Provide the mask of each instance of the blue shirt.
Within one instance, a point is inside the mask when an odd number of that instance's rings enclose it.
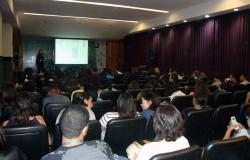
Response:
[[[147,110],[144,110],[140,113],[142,117],[143,115],[144,119],[145,117],[147,121],[147,125],[145,126],[148,126],[148,123],[151,117],[152,115],[153,117],[154,111],[150,109],[145,109]]]

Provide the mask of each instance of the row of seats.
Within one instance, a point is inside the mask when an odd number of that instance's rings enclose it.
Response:
[[[212,141],[203,149],[198,146],[194,145],[189,148],[169,153],[165,153],[157,155],[149,159],[152,160],[249,160],[250,158],[250,142],[248,138],[246,137],[238,137],[240,138],[236,138],[225,140]]]
[[[239,137],[226,140],[222,140],[212,141],[206,145],[202,155],[202,149],[196,145],[186,149],[174,152],[161,154],[154,156],[150,160],[209,160],[219,160],[223,159],[228,160],[250,160],[250,140],[246,137]],[[46,127],[42,126],[33,126],[32,127],[4,128],[6,136],[7,145],[10,146],[14,145],[22,149],[22,151],[26,153],[29,159],[38,160],[49,152],[47,140],[48,136]],[[134,125],[131,125],[126,132],[134,130],[129,136],[125,137],[121,137],[115,134],[110,135],[109,133],[116,132],[121,133],[120,122],[118,121],[111,121],[110,123],[112,127],[107,128],[107,133],[105,140],[111,147],[113,152],[121,155],[125,155],[124,149],[131,143],[135,140],[141,140],[141,133],[136,132],[134,129]],[[90,126],[90,130],[89,133],[93,131]],[[138,128],[138,130],[142,130],[144,128]],[[143,123],[142,121],[138,121],[138,123]],[[86,140],[88,140],[88,136],[87,134]],[[115,136],[115,139],[111,137],[111,136]],[[131,123],[128,120],[127,123]],[[129,128],[133,126],[133,129]]]

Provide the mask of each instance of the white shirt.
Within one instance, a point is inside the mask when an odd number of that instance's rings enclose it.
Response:
[[[172,152],[183,149],[190,147],[188,140],[183,136],[182,136],[175,141],[168,142],[164,141],[158,142],[152,142],[148,143],[143,146],[142,147],[139,152],[137,157],[136,160],[148,160],[154,156],[159,154]]]
[[[240,83],[241,84],[246,85],[250,83],[249,81],[245,80]]]
[[[84,107],[88,110],[89,114],[89,120],[96,120],[96,118],[94,112],[90,109],[86,107]]]

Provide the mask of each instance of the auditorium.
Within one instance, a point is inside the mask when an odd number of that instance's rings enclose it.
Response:
[[[250,160],[250,70],[250,4],[250,0],[62,0],[0,0],[0,160]]]

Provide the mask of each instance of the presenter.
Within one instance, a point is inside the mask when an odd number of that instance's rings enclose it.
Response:
[[[44,57],[43,50],[41,49],[39,49],[38,54],[36,56],[36,61],[37,71],[39,75],[41,72],[44,73]]]

